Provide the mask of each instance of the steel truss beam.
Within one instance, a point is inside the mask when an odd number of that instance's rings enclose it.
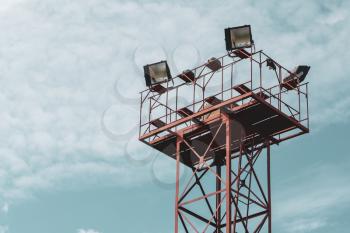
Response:
[[[234,122],[229,116],[221,113],[222,122],[216,131],[202,154],[197,151],[186,138],[181,135],[177,135],[176,152],[176,188],[175,211],[175,233],[183,232],[214,233],[238,233],[242,232],[246,233],[251,232],[257,233],[263,231],[271,233],[271,195],[270,172],[270,139],[266,139],[264,143],[257,145],[240,141],[240,151],[236,154],[232,154],[231,146],[232,144],[232,129],[235,127]],[[180,151],[184,148],[191,150],[198,158],[200,162],[197,166],[192,168],[192,173],[189,179],[185,183],[180,185]],[[205,159],[207,154],[213,146],[219,134],[225,132],[226,150],[225,156],[219,161],[208,161]],[[266,157],[262,152],[266,147]],[[207,190],[214,186],[214,190]],[[266,159],[266,163],[260,164]],[[215,185],[209,185],[211,181]],[[264,166],[263,173],[260,172]]]

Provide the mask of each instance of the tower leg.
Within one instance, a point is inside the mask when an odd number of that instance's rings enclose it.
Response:
[[[226,132],[226,156],[225,154],[226,162],[226,211],[226,233],[231,233],[231,213],[231,122],[229,118],[230,117],[225,116]]]
[[[179,210],[178,206],[179,202],[179,188],[180,168],[180,152],[181,140],[178,136],[177,138],[176,145],[176,188],[175,205],[175,233],[178,233],[179,223],[178,224],[179,216]]]
[[[221,233],[221,191],[220,193],[221,187],[221,180],[220,182],[221,174],[221,164],[218,164],[216,168],[216,172],[218,176],[217,178],[216,176],[216,193],[217,191],[216,200],[216,229],[215,233]]]
[[[242,170],[241,172],[241,167],[243,151],[243,146],[241,141],[240,143],[240,149],[239,153],[238,162],[237,176],[235,180],[236,180],[236,188],[237,192],[235,195],[234,203],[235,207],[234,212],[233,232],[236,232],[237,222],[237,216],[239,209],[238,211],[239,202],[240,184],[241,176]]]
[[[270,162],[270,144],[268,140],[267,141],[267,160],[267,177],[268,195],[268,232],[271,233],[272,231],[272,223],[271,206],[271,185]]]
[[[209,143],[200,147],[191,143],[189,139],[178,135],[176,141],[176,185],[175,208],[175,233],[184,232],[207,233],[247,233],[272,232],[270,166],[270,147],[268,139],[255,145],[253,141],[243,141],[232,135],[232,128],[235,127],[235,121],[231,119],[226,115],[223,115],[221,123],[212,132],[212,136]],[[192,167],[186,168],[192,171],[191,176],[187,178],[185,183],[180,186],[180,166],[181,156],[190,156],[198,158],[198,163]],[[262,152],[266,147],[266,167],[262,167],[256,162],[260,159],[265,159]],[[206,160],[207,153],[214,153],[213,160]],[[218,147],[215,141],[216,139],[220,142],[222,146]],[[260,182],[262,177],[267,179],[267,182]],[[214,187],[208,183],[215,181]]]

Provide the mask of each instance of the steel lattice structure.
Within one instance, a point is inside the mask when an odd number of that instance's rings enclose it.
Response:
[[[288,83],[283,83],[282,77],[293,74],[262,51],[254,52],[241,49],[217,59],[213,59],[191,71],[193,76],[181,74],[175,77],[172,82],[151,87],[141,93],[140,124],[139,140],[176,160],[175,233],[184,232],[224,232],[228,233],[272,231],[271,219],[270,146],[309,132],[308,93],[308,83],[297,83],[296,87],[290,88]],[[273,70],[266,66],[267,61],[273,61]],[[183,170],[190,171],[190,175],[182,177]]]

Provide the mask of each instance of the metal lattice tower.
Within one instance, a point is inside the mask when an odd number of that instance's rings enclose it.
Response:
[[[152,86],[141,93],[140,124],[139,140],[174,159],[176,163],[175,233],[184,232],[224,232],[228,233],[243,232],[272,232],[271,199],[270,146],[309,132],[308,93],[308,83],[287,83],[283,77],[295,75],[267,55],[262,51],[256,51],[240,49],[222,57],[209,60],[208,62],[192,70],[188,70],[165,83]],[[191,175],[181,176],[186,170]]]

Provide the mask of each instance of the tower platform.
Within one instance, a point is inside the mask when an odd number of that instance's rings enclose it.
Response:
[[[277,144],[283,141],[309,132],[308,95],[308,83],[301,84],[297,83],[294,89],[284,87],[283,76],[294,77],[292,73],[263,52],[254,52],[245,52],[250,56],[227,55],[217,58],[212,58],[206,63],[196,68],[189,70],[173,78],[171,83],[155,85],[141,93],[140,127],[139,140],[172,158],[176,158],[176,137],[180,136],[186,138],[190,145],[181,145],[181,162],[190,167],[196,166],[200,162],[197,155],[194,155],[189,146],[194,147],[201,151],[214,139],[212,144],[204,159],[216,161],[225,154],[225,134],[222,130],[216,131],[223,124],[222,114],[228,115],[233,122],[231,131],[233,140],[231,147],[233,154],[239,151],[239,146],[241,141],[246,145],[257,145],[269,139],[270,144]],[[244,71],[249,80],[241,80],[233,74],[239,69]],[[188,104],[180,103],[186,95]],[[274,62],[274,69],[269,68],[270,62]],[[214,60],[216,65],[214,70],[211,65]]]
[[[309,129],[305,126],[295,117],[289,116],[282,111],[271,104],[271,99],[276,98],[265,91],[254,92],[244,85],[239,85],[245,89],[245,92],[240,95],[225,101],[219,101],[213,106],[191,114],[169,124],[162,124],[158,122],[158,127],[154,130],[141,136],[140,140],[152,147],[176,160],[176,139],[177,135],[183,136],[190,144],[192,148],[194,148],[201,154],[205,153],[206,146],[210,144],[215,134],[215,140],[212,147],[206,154],[205,160],[213,160],[213,164],[225,156],[225,133],[224,128],[218,130],[223,124],[221,114],[227,114],[233,121],[231,132],[232,144],[232,154],[239,152],[241,139],[248,147],[251,144],[257,145],[264,142],[265,138],[270,138],[270,144],[277,144],[283,141],[309,132]],[[199,163],[198,157],[184,144],[181,149],[181,162],[189,167],[193,167]],[[191,121],[196,123],[174,131],[174,127]],[[156,135],[165,132],[165,135],[146,141]],[[247,101],[241,105],[242,101]]]
[[[286,76],[293,81],[297,74],[291,72],[261,51],[256,52],[240,49],[222,57],[209,59],[208,62],[192,70],[186,70],[181,74],[164,83],[155,85],[141,93],[140,122],[139,140],[176,161],[175,233],[179,232],[180,221],[184,232],[228,232],[271,232],[271,219],[270,146],[309,132],[308,93],[308,83],[300,84],[299,80],[291,84],[284,82]],[[190,176],[181,176],[185,171],[190,172]],[[180,163],[185,164],[185,169],[180,169]]]

